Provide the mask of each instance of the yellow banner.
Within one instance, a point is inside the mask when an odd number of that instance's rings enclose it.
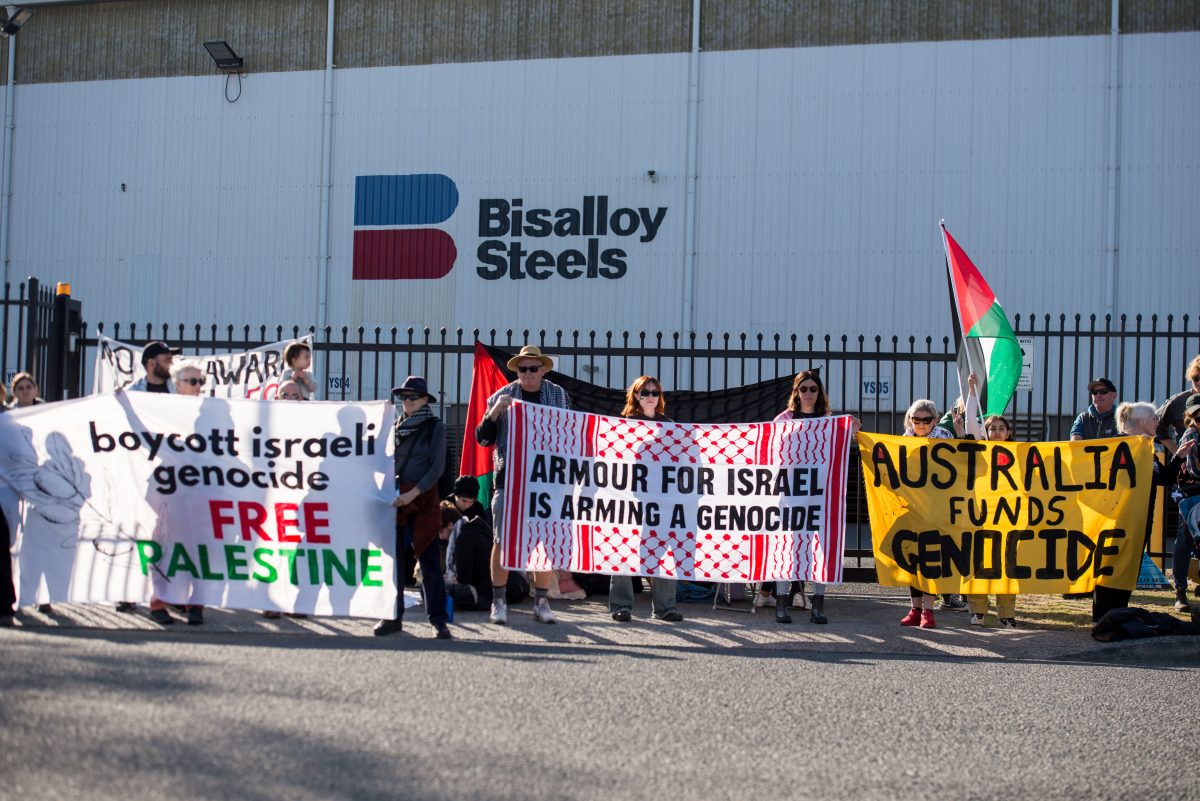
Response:
[[[1052,443],[1016,443],[889,436],[862,432],[858,436],[879,583],[889,586],[913,586],[930,593],[1059,593],[1091,591],[1096,584],[1123,589],[1134,589],[1143,549],[1152,479],[1153,441],[1140,437]]]

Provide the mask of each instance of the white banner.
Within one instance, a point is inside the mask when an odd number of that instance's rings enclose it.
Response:
[[[213,397],[274,399],[282,373],[287,367],[283,359],[283,350],[293,342],[303,342],[312,354],[313,336],[309,334],[297,339],[279,341],[246,351],[201,355],[184,355],[176,358],[185,358],[197,364],[206,376],[205,393]],[[100,335],[98,344],[93,379],[93,394],[100,394],[126,388],[145,377],[145,370],[141,362],[142,346],[125,343]],[[310,365],[309,374],[314,373],[315,368]]]
[[[852,418],[843,416],[770,423],[702,425],[607,417],[517,401],[509,410],[502,552],[504,566],[510,569],[555,570],[724,582],[802,580],[840,583],[845,531],[845,503]]]
[[[148,601],[153,597],[172,603],[360,617],[392,618],[397,592],[394,575],[394,466],[389,450],[394,408],[386,402],[356,403],[267,402],[120,392],[33,407],[0,415],[0,476],[24,499],[12,558],[20,603]]]

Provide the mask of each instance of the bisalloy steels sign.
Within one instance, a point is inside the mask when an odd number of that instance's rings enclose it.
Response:
[[[555,208],[520,197],[486,197],[478,199],[477,240],[468,244],[475,254],[475,271],[481,279],[620,279],[627,274],[639,246],[656,240],[669,209],[665,207],[622,205],[607,194],[583,195],[576,204]],[[449,177],[437,174],[357,176],[355,188],[353,279],[360,280],[438,279],[448,274],[459,258],[459,243],[439,226],[450,220],[459,205],[459,188]]]

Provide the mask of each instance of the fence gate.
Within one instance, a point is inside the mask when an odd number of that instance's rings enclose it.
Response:
[[[41,396],[47,400],[59,400],[79,396],[82,371],[82,303],[71,298],[69,284],[59,284],[54,288],[45,286],[36,278],[31,278],[15,287],[6,283],[0,312],[3,340],[0,344],[0,370],[6,385],[11,385],[12,376],[22,371],[31,373],[39,387]]]

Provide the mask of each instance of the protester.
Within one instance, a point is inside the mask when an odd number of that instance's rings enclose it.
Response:
[[[1184,412],[1185,432],[1181,438],[1176,455],[1188,444],[1192,444],[1175,476],[1176,488],[1172,495],[1178,504],[1181,526],[1175,541],[1172,560],[1172,572],[1176,595],[1175,610],[1183,612],[1190,611],[1191,607],[1186,599],[1188,565],[1194,553],[1200,556],[1200,446],[1194,445],[1200,437],[1200,394],[1194,394],[1186,402]],[[1195,593],[1200,597],[1200,586]]]
[[[316,384],[309,371],[312,363],[312,355],[310,347],[304,341],[295,341],[286,346],[283,352],[283,357],[286,367],[282,372],[280,377],[281,387],[284,382],[294,381],[299,388],[302,400],[309,400],[316,391]]]
[[[1000,626],[1006,628],[1016,628],[1018,624],[1015,615],[1017,594],[1005,593],[996,593],[995,597],[997,614]],[[991,415],[984,421],[984,431],[988,441],[1011,441],[1012,435],[1011,423],[1002,415]],[[971,613],[970,624],[980,626],[984,625],[989,606],[989,594],[967,594],[965,597]]]
[[[443,526],[437,485],[445,467],[446,439],[445,425],[433,412],[428,403],[437,399],[428,390],[425,378],[416,375],[407,377],[404,383],[393,389],[393,398],[401,403],[402,413],[397,418],[394,431],[395,445],[394,452],[397,492],[393,505],[397,508],[396,537],[396,553],[401,555],[409,544],[420,565],[423,600],[437,639],[450,639],[444,581],[440,561],[440,550],[435,543]],[[401,630],[404,610],[403,597],[401,593],[397,598],[396,614],[392,619],[379,621],[374,628],[375,636],[385,636]]]
[[[1187,456],[1196,443],[1193,439],[1179,447],[1174,456],[1168,455],[1165,446],[1157,441],[1158,417],[1154,406],[1149,403],[1133,403],[1125,402],[1116,407],[1115,416],[1120,434],[1126,436],[1142,436],[1154,441],[1155,456],[1151,481],[1151,489],[1144,535],[1140,550],[1144,550],[1153,526],[1155,504],[1158,486],[1170,487],[1175,484],[1176,477]],[[1132,589],[1119,589],[1096,584],[1093,596],[1092,620],[1097,623],[1109,610],[1127,607],[1132,593]],[[1185,601],[1183,611],[1190,611]]]
[[[1174,453],[1179,439],[1186,430],[1186,423],[1184,419],[1184,409],[1189,399],[1195,395],[1200,394],[1200,355],[1196,355],[1188,364],[1185,371],[1185,379],[1191,384],[1190,388],[1171,396],[1156,412],[1158,423],[1156,434],[1158,441],[1165,445],[1169,452]]]
[[[299,401],[304,399],[301,393],[299,385],[294,381],[284,381],[277,388],[275,399],[285,401]],[[282,616],[280,612],[273,610],[265,610],[260,613],[263,618],[270,619],[280,619]],[[297,613],[293,612],[287,614],[287,617],[294,619],[305,619],[309,616],[304,613]]]
[[[205,382],[204,374],[199,366],[189,361],[172,361],[170,377],[177,395],[199,397]],[[149,607],[149,618],[160,625],[170,625],[175,622],[169,611],[168,604],[157,597],[152,597]],[[188,625],[202,625],[204,621],[203,605],[186,605],[180,608],[185,612]],[[154,581],[160,580],[157,573],[151,576]]]
[[[11,385],[12,402],[9,408],[24,408],[45,403],[39,395],[39,388],[31,373],[27,372],[19,372],[14,375]]]
[[[490,513],[478,499],[480,489],[478,481],[472,476],[462,475],[454,481],[451,502],[461,517],[453,525],[449,533],[446,557],[446,574],[447,591],[454,599],[455,607],[469,611],[489,609],[493,598],[491,575],[491,554],[493,539],[493,531]]]
[[[145,371],[145,376],[141,379],[128,387],[128,391],[144,391],[154,393],[172,393],[176,391],[171,378],[171,368],[174,356],[183,353],[181,349],[172,348],[162,341],[156,341],[146,345],[142,351],[141,362]]]
[[[954,432],[938,427],[934,423],[938,418],[936,407],[932,400],[922,399],[914,402],[905,413],[903,436],[912,436],[932,438],[955,438]],[[952,593],[944,593],[939,608],[950,611],[965,611],[969,606],[959,595]],[[934,628],[932,612],[933,599],[937,596],[921,593],[930,605],[929,625],[927,627],[919,615],[917,622],[904,623],[904,625],[917,625],[918,621],[922,627]],[[914,603],[919,599],[914,595]]]
[[[18,502],[18,496],[8,483],[0,481],[0,627],[9,627],[14,625],[14,614],[16,606],[16,591],[13,578],[11,557],[12,529],[9,524],[8,509],[15,509]],[[6,412],[7,393],[2,382],[0,382],[0,413]]]
[[[278,400],[301,401],[306,399],[303,393],[301,386],[294,380],[289,380],[281,383],[277,390],[276,397]]]
[[[934,401],[927,399],[920,399],[913,402],[905,413],[903,436],[949,439],[954,437],[951,433],[934,425],[939,416]],[[903,626],[918,626],[922,628],[935,628],[936,624],[933,610],[934,594],[926,593],[914,586],[910,587],[911,609],[899,623]],[[946,597],[957,603],[943,602],[942,608],[956,611],[966,608],[966,604],[952,594]]]
[[[774,418],[776,422],[793,420],[812,419],[828,416],[833,413],[829,399],[821,378],[819,367],[799,372],[794,378],[786,409]],[[788,608],[792,597],[799,598],[802,609],[805,596],[805,581],[790,583],[778,580],[774,588],[777,598],[775,618],[778,623],[792,623]],[[810,612],[810,623],[825,624],[829,621],[824,613],[825,583],[813,582],[813,593]],[[859,421],[855,417],[852,424],[856,433],[859,427]],[[760,596],[769,594],[769,589],[761,592]]]
[[[639,377],[627,388],[625,402],[620,416],[630,419],[647,420],[661,422],[674,422],[665,415],[665,399],[660,382],[653,376],[644,375]],[[683,616],[676,608],[676,580],[654,576],[651,580],[652,613],[654,618],[665,621],[676,622],[683,621]],[[610,578],[609,595],[609,610],[614,621],[630,622],[634,599],[633,580],[631,576],[614,576]]]
[[[1117,387],[1107,378],[1100,377],[1090,381],[1087,386],[1091,402],[1087,409],[1078,415],[1070,428],[1070,437],[1071,441],[1116,437],[1118,435],[1115,417],[1115,408],[1117,396]]]
[[[563,388],[544,378],[553,363],[550,357],[543,355],[538,347],[526,345],[507,364],[508,370],[518,373],[518,379],[496,391],[488,400],[486,414],[475,430],[476,441],[484,447],[495,446],[493,458],[496,491],[492,503],[492,516],[495,523],[492,560],[493,602],[489,619],[493,624],[507,624],[507,603],[505,596],[508,573],[502,566],[500,544],[503,533],[503,493],[507,444],[508,410],[514,400],[561,408],[569,408],[569,397]],[[552,625],[556,620],[549,606],[549,586],[554,577],[553,571],[536,571],[534,575],[535,593],[534,620]]]
[[[172,348],[166,343],[159,340],[147,344],[142,350],[141,361],[146,375],[128,387],[128,391],[143,391],[153,393],[175,393],[176,389],[171,379],[171,369],[174,357],[182,352],[182,349]],[[129,601],[121,601],[116,604],[116,611],[128,613],[136,609],[136,603]]]
[[[1115,416],[1115,408],[1117,397],[1117,389],[1114,383],[1107,378],[1101,377],[1088,382],[1087,389],[1092,402],[1085,411],[1079,414],[1072,424],[1070,431],[1070,440],[1074,441],[1116,437],[1118,433]],[[1078,600],[1090,597],[1093,593],[1065,593],[1062,597],[1068,600]]]

